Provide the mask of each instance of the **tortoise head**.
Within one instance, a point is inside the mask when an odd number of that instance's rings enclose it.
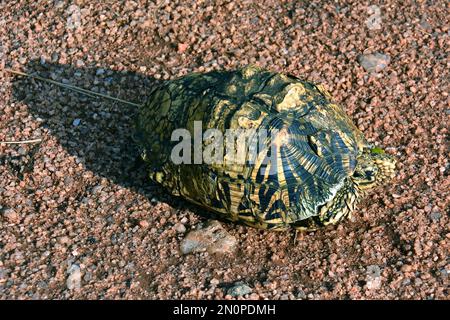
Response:
[[[381,148],[372,148],[370,149],[366,149],[357,159],[357,164],[354,172],[351,178],[356,188],[363,192],[382,184],[394,176],[395,165],[396,161],[394,157],[385,153]]]

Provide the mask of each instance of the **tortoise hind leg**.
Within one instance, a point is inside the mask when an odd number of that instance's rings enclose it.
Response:
[[[314,217],[312,217],[305,220],[300,221],[296,222],[291,225],[294,230],[295,230],[294,239],[294,245],[296,244],[298,240],[302,241],[304,239],[304,235],[306,232],[310,232],[318,230],[321,226],[321,225],[319,220],[315,221]]]

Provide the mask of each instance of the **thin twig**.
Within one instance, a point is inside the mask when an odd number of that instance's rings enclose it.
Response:
[[[114,97],[104,94],[95,92],[75,86],[59,82],[49,79],[45,78],[35,75],[28,74],[20,71],[8,69],[3,69],[7,72],[18,75],[27,77],[46,82],[65,88],[73,91],[93,97],[98,96],[96,97],[101,97],[116,101],[134,106],[141,107],[141,105],[128,101],[118,98]]]
[[[16,141],[0,141],[0,144],[26,144],[37,143],[42,141],[43,140],[39,138],[39,139],[28,140]]]

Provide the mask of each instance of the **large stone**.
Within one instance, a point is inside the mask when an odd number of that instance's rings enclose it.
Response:
[[[181,252],[184,254],[207,251],[212,254],[223,254],[236,252],[235,251],[237,247],[237,242],[234,236],[230,235],[217,220],[211,220],[197,229],[190,231],[182,241],[180,247]]]

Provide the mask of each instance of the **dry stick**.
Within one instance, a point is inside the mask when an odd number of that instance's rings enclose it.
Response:
[[[46,82],[65,88],[93,97],[97,96],[120,102],[134,106],[139,107],[141,107],[141,105],[128,101],[118,98],[114,97],[104,94],[95,92],[75,86],[59,82],[49,79],[45,78],[35,75],[28,74],[20,71],[8,69],[5,69],[5,71],[10,73],[27,77]]]
[[[66,84],[49,79],[45,78],[35,75],[28,74],[20,71],[9,69],[4,69],[5,71],[13,74],[22,76],[38,80],[56,85],[91,97],[101,97],[105,98],[137,107],[141,107],[141,105],[118,98],[107,95],[100,93],[95,92],[78,87]],[[22,144],[42,142],[42,139],[32,139],[34,140],[12,141],[0,141],[0,143],[7,144]]]
[[[0,144],[22,144],[37,143],[42,141],[43,140],[39,138],[39,139],[28,140],[16,141],[0,141]]]

